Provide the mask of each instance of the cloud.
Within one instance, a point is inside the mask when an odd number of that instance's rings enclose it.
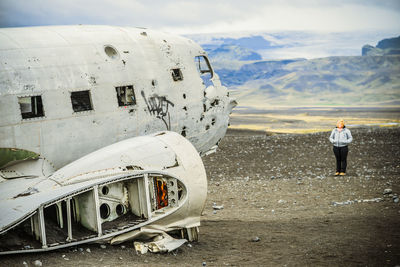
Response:
[[[400,2],[396,0],[381,1],[375,0],[340,0],[336,1],[320,0],[285,0],[251,0],[247,1],[231,0],[199,0],[155,0],[151,1],[137,0],[89,0],[85,1],[75,0],[32,0],[28,1],[20,0],[0,0],[0,27],[47,25],[78,24],[99,24],[147,27],[182,34],[218,32],[261,31],[301,30],[326,32],[339,31],[382,30],[389,30],[400,32]]]

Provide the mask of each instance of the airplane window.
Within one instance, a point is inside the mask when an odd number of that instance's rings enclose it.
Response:
[[[82,111],[93,110],[91,101],[90,94],[89,90],[85,90],[87,91],[83,91],[71,92],[71,99],[72,105],[74,112],[80,112]]]
[[[20,97],[18,98],[18,102],[20,106],[22,118],[25,119],[39,117],[43,117],[44,115],[43,105],[41,96],[31,96],[27,97]]]
[[[121,106],[134,105],[136,104],[136,100],[134,92],[133,87],[134,86],[131,85],[127,86],[115,87],[116,89],[117,97],[118,101],[118,105]]]
[[[172,69],[172,77],[174,81],[179,81],[183,80],[183,76],[181,71],[178,67],[177,69]]]
[[[201,75],[205,75],[205,74],[210,76],[211,79],[213,77],[213,73],[209,62],[207,58],[208,57],[202,56],[196,56],[195,58],[195,62],[198,70],[200,74]]]
[[[213,72],[211,68],[210,64],[206,56],[196,56],[195,58],[195,62],[196,66],[201,78],[202,78],[203,82],[206,86],[212,85],[212,81],[211,80],[213,77]]]

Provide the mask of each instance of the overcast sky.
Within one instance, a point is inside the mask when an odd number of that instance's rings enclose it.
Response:
[[[400,34],[400,0],[245,0],[151,0],[56,0],[0,0],[0,27],[32,26],[41,25],[98,24],[129,26],[137,26],[161,30],[181,34],[252,31],[275,31],[292,30],[328,32],[359,31],[382,31]]]

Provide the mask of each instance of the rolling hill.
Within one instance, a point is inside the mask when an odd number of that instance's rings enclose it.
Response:
[[[215,70],[219,75],[223,84],[227,86],[237,98],[241,106],[254,106],[261,107],[267,105],[308,106],[313,105],[364,106],[395,106],[400,105],[400,54],[396,52],[400,50],[400,37],[382,40],[374,47],[365,45],[362,49],[363,56],[339,56],[309,59],[302,58],[278,60],[263,60],[260,52],[275,46],[260,36],[254,36],[250,38],[243,37],[238,39],[226,38],[219,39],[217,44],[202,44],[209,54]]]

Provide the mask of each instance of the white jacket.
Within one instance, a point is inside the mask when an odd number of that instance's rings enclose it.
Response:
[[[332,144],[337,147],[342,147],[346,146],[351,143],[353,139],[351,134],[350,130],[345,127],[344,127],[342,131],[339,132],[338,128],[333,129],[329,139]]]

